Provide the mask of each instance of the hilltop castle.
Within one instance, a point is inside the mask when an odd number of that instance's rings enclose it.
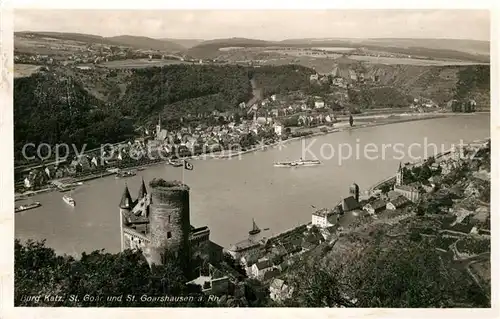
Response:
[[[168,182],[161,179],[154,179],[150,184],[150,192],[149,194],[143,179],[139,190],[137,200],[133,200],[126,185],[119,205],[120,211],[121,250],[130,249],[141,249],[144,255],[150,264],[163,264],[163,256],[165,251],[169,251],[175,255],[187,258],[186,262],[195,254],[201,257],[207,258],[209,262],[215,263],[222,258],[222,247],[209,240],[210,231],[207,226],[196,228],[190,225],[189,191],[189,187],[179,182]]]

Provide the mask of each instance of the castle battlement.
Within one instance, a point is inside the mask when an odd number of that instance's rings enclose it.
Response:
[[[199,247],[204,243],[209,242],[210,230],[207,226],[196,228],[190,224],[190,216],[189,197],[190,187],[178,181],[166,181],[162,179],[155,179],[149,183],[150,189],[149,193],[143,180],[136,200],[132,199],[128,187],[125,187],[120,203],[121,249],[140,249],[145,252],[146,257],[150,263],[161,263],[159,255],[168,250],[176,254],[181,253],[187,255],[191,254],[193,248]]]

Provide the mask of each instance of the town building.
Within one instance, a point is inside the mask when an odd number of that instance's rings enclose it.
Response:
[[[400,195],[397,197],[389,201],[386,206],[386,209],[391,210],[395,210],[401,208],[402,208],[409,203],[409,199],[402,195]]]
[[[323,208],[325,209],[320,209],[313,212],[312,215],[312,225],[317,227],[324,228],[332,226],[336,224],[337,218],[338,215],[331,209]]]
[[[244,255],[255,253],[256,253],[260,250],[261,246],[262,245],[258,242],[254,241],[253,240],[249,238],[232,245],[227,249],[227,251],[235,260],[239,260]]]
[[[363,207],[363,210],[367,211],[369,214],[373,215],[382,211],[386,209],[386,202],[382,200],[379,199],[367,204]]]
[[[264,259],[252,265],[251,270],[252,277],[257,278],[263,278],[266,272],[271,271],[272,269],[272,264],[270,260],[268,259]]]
[[[394,191],[405,197],[411,201],[414,202],[418,201],[420,197],[420,193],[419,191],[416,187],[408,185],[395,185],[394,187]]]
[[[155,179],[150,184],[151,189],[149,194],[143,180],[136,200],[132,200],[128,187],[125,187],[119,206],[120,210],[121,249],[141,249],[150,264],[162,264],[164,253],[169,251],[178,256],[185,258],[187,263],[191,255],[200,251],[211,263],[216,263],[222,259],[222,247],[209,240],[210,230],[207,226],[196,228],[190,225],[189,187],[179,182],[168,182],[161,179]]]
[[[351,196],[344,198],[342,201],[342,211],[345,212],[343,213],[348,212],[361,208],[361,206],[358,200],[356,200],[356,198],[352,196]],[[359,198],[359,193],[358,196]]]
[[[315,104],[315,108],[324,108],[325,106],[325,102],[320,100],[321,101],[315,101],[314,106]]]
[[[270,298],[275,301],[279,302],[283,301],[292,297],[293,291],[293,287],[291,287],[285,283],[282,279],[274,279],[271,284],[269,289],[270,293]]]
[[[348,70],[349,74],[349,78],[353,81],[357,81],[358,79],[358,78],[355,71],[350,69]]]
[[[281,136],[283,132],[283,126],[281,124],[275,123],[274,124],[274,132],[277,136]]]

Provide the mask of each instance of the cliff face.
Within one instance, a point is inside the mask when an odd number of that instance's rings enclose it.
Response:
[[[489,109],[490,99],[489,75],[490,69],[489,65],[463,66],[438,66],[404,65],[363,64],[355,63],[342,63],[334,65],[332,73],[349,81],[359,82],[359,78],[364,78],[368,84],[364,87],[360,85],[362,89],[375,91],[383,89],[396,91],[411,98],[425,98],[430,99],[439,105],[444,105],[452,99],[457,98],[457,91],[464,90],[468,93],[458,97],[475,99],[481,109]]]

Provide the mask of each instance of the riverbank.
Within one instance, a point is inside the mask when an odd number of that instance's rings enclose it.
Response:
[[[245,151],[233,152],[220,152],[209,155],[205,154],[193,156],[184,157],[184,159],[228,159],[245,155],[253,152],[266,150],[272,148],[279,147],[296,141],[305,140],[319,136],[371,127],[383,126],[384,125],[424,120],[440,118],[457,115],[464,115],[453,113],[418,113],[412,114],[410,113],[405,115],[397,114],[386,114],[382,116],[376,115],[369,117],[377,120],[361,124],[350,127],[348,123],[341,122],[335,127],[331,128],[326,132],[321,131],[318,127],[316,131],[309,135],[291,138],[286,140],[276,142],[266,145],[257,145]],[[16,194],[15,199],[17,201],[38,194],[52,191],[57,189],[51,186],[34,192],[32,191],[20,194]],[[114,174],[115,173],[106,172],[73,178],[73,182],[81,182],[96,179]],[[150,167],[158,165],[165,165],[166,159],[161,161],[156,161],[149,163],[136,166],[132,166],[125,168],[128,170],[138,169]],[[345,124],[339,127],[340,123]]]
[[[390,182],[395,181],[396,177],[395,175],[386,178],[376,183],[369,188],[366,192],[371,195],[372,194],[383,185]],[[441,152],[440,152],[432,156],[436,159],[436,160],[448,155],[452,152],[453,148],[453,147],[445,151]],[[465,144],[464,145],[466,146],[474,143],[479,144],[483,144],[487,142],[490,138],[491,137],[485,137],[485,138],[477,140],[472,141]],[[427,159],[428,158],[424,159],[421,159],[417,161],[411,162],[410,161],[408,165],[412,167],[414,166],[423,164]]]
[[[382,126],[384,125],[393,124],[416,121],[432,119],[445,118],[452,113],[420,113],[412,114],[408,114],[396,114],[376,115],[364,117],[363,119],[376,119],[389,120],[382,122],[370,122],[350,127],[348,123],[342,123],[344,122],[336,123],[338,127],[334,127],[325,132],[321,131],[319,127],[309,128],[305,128],[299,131],[313,131],[313,133],[308,135],[290,138],[286,140],[279,141],[263,146],[259,145],[248,150],[237,152],[231,152],[225,155],[222,151],[211,156],[206,155],[194,156],[199,158],[204,157],[222,159],[226,159],[244,155],[252,152],[259,151],[287,144],[291,142],[310,139],[311,138],[340,132],[349,131],[365,128]],[[340,123],[345,124],[339,127]]]

